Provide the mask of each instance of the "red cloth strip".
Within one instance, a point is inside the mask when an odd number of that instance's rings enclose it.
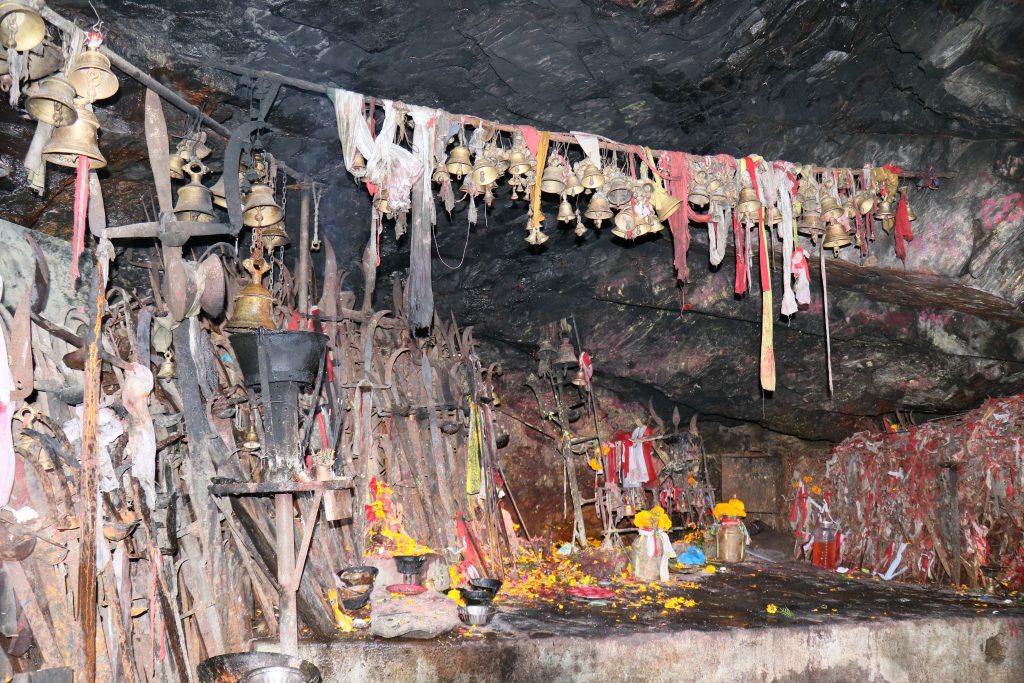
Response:
[[[72,259],[70,272],[72,289],[74,288],[80,274],[79,269],[79,259],[84,250],[85,232],[89,198],[89,158],[84,155],[79,155],[77,161],[77,171],[73,211]]]

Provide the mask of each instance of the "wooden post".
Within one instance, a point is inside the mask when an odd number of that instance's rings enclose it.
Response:
[[[292,587],[295,564],[294,530],[293,523],[293,493],[277,493],[275,498],[276,543],[277,557],[277,574],[280,591],[279,638],[282,653],[297,657],[298,652],[297,627],[297,587]]]

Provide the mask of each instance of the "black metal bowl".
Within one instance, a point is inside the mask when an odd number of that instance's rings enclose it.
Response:
[[[462,587],[458,589],[463,600],[467,605],[478,606],[486,606],[491,604],[494,600],[495,594],[489,590]]]
[[[396,568],[399,573],[406,575],[416,575],[421,573],[426,559],[426,555],[395,555],[394,559],[396,563]]]
[[[348,584],[351,589],[357,591],[362,590],[361,594],[355,597],[343,598],[342,603],[345,609],[352,611],[362,609],[368,601],[373,588],[376,577],[379,571],[375,566],[356,566],[343,569],[337,573],[342,583]]]
[[[494,596],[499,592],[503,584],[502,580],[491,578],[479,578],[475,579],[470,579],[469,583],[474,589],[490,591]]]
[[[259,350],[261,345],[266,349],[270,373],[269,383],[294,382],[306,385],[313,384],[321,361],[325,354],[328,339],[325,335],[307,331],[266,330],[231,334],[229,339],[242,372],[245,385],[249,387],[260,387]]]

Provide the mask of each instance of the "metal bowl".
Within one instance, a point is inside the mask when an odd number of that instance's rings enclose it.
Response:
[[[462,598],[469,606],[489,606],[494,599],[495,595],[491,590],[462,587],[458,589]]]
[[[497,595],[501,588],[504,582],[499,579],[489,578],[478,578],[476,579],[470,579],[469,583],[472,588],[479,590],[484,590],[489,592],[493,595]]]
[[[469,625],[487,625],[497,611],[495,607],[491,606],[478,606],[471,605],[464,607],[459,607],[458,612],[460,620]]]
[[[198,680],[203,683],[323,683],[320,672],[311,662],[279,653],[259,652],[246,652],[219,655],[203,660],[197,667]],[[293,673],[297,673],[302,678],[296,678]],[[276,678],[266,676],[290,676]],[[251,678],[257,674],[264,677]]]

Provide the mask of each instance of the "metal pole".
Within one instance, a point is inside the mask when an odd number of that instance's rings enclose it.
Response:
[[[309,313],[309,300],[310,232],[311,195],[311,182],[308,176],[303,181],[301,205],[297,284],[298,290],[298,305],[300,313],[304,315]]]
[[[297,609],[296,589],[293,585],[293,574],[296,568],[295,561],[294,532],[292,513],[293,509],[293,495],[289,493],[275,494],[276,547],[277,551],[277,575],[279,586],[280,611],[279,616],[279,636],[281,652],[293,656],[298,656]]]

